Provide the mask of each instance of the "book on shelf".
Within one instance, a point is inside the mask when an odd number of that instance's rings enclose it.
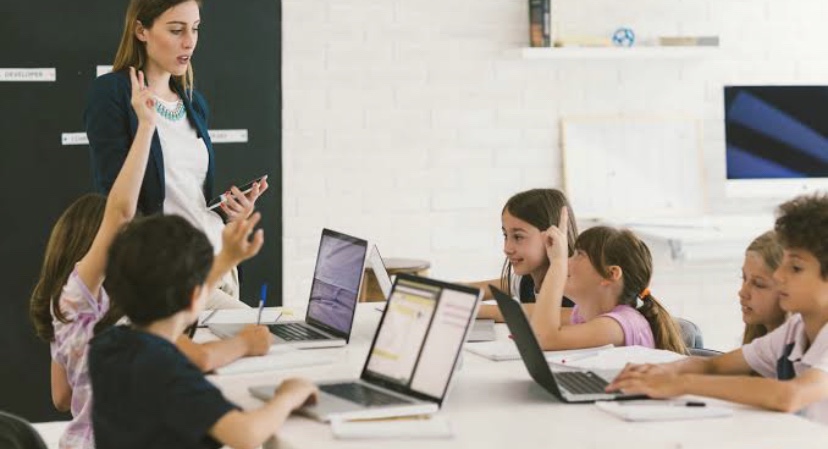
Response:
[[[658,45],[663,46],[708,46],[715,47],[719,46],[719,36],[662,36],[658,38]]]
[[[557,39],[554,43],[554,47],[611,47],[613,46],[611,38],[602,36],[578,35],[571,36],[567,36]]]
[[[529,0],[529,35],[531,47],[547,47],[551,46],[551,37],[552,33],[551,26],[551,0]]]
[[[542,0],[543,8],[543,47],[551,47],[551,0]]]

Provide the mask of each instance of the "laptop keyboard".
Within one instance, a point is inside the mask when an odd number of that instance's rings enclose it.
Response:
[[[316,331],[307,327],[301,323],[285,323],[287,324],[271,325],[268,326],[270,332],[286,341],[324,340],[330,339],[330,337]]]
[[[382,391],[370,388],[358,383],[341,383],[339,384],[319,385],[320,390],[333,395],[365,406],[372,407],[388,405],[409,403],[410,401],[382,392]]]
[[[608,383],[603,378],[592,372],[556,372],[554,376],[557,382],[565,389],[574,394],[607,394],[604,390]]]

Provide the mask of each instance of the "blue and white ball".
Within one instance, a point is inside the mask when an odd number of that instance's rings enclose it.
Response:
[[[616,30],[613,34],[612,41],[615,46],[626,47],[632,47],[635,41],[635,34],[631,28],[621,27]]]

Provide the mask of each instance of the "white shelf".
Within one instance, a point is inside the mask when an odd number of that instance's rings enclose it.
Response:
[[[578,59],[680,59],[703,58],[713,56],[719,51],[719,47],[709,46],[636,46],[632,47],[527,47],[521,49],[521,56],[525,59],[557,59],[561,60]]]

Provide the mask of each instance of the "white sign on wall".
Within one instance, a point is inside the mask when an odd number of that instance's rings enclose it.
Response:
[[[248,140],[248,130],[244,129],[237,130],[209,130],[208,132],[213,143],[246,143]],[[86,133],[81,132],[79,133],[61,133],[61,141],[62,145],[87,145],[89,142]]]
[[[226,130],[209,130],[208,132],[213,143],[244,143],[248,142],[248,129],[228,129]]]
[[[87,145],[89,142],[86,133],[82,132],[78,132],[74,133],[61,133],[61,145]]]
[[[0,68],[0,82],[52,82],[56,81],[56,68]]]
[[[112,71],[113,66],[111,65],[98,65],[96,68],[96,77],[98,77],[104,74],[109,73]]]

